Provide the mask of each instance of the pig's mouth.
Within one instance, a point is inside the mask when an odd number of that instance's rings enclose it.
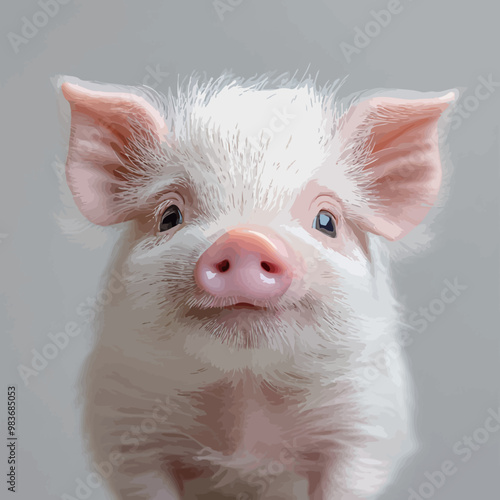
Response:
[[[246,302],[238,302],[238,303],[226,306],[224,306],[220,309],[235,310],[245,309],[250,310],[265,310],[266,308],[262,306],[260,306]]]
[[[256,348],[266,346],[275,349],[281,349],[280,344],[283,340],[283,329],[285,325],[282,315],[284,309],[277,304],[269,302],[259,302],[245,298],[233,297],[232,300],[224,300],[191,304],[187,307],[178,309],[177,313],[180,320],[188,322],[191,329],[195,320],[200,326],[200,332],[207,333],[214,339],[218,339],[222,343],[238,348]]]
[[[263,305],[246,302],[241,301],[241,302],[226,304],[218,304],[207,307],[195,308],[196,314],[201,318],[208,318],[213,319],[217,318],[222,319],[235,318],[233,319],[242,318],[253,317],[268,313],[270,309]]]
[[[276,317],[277,314],[273,307],[266,304],[249,302],[244,300],[228,303],[221,302],[208,305],[191,307],[183,313],[190,318],[195,318],[204,322],[209,322],[213,325],[219,324],[223,324],[234,327],[238,326],[242,327],[249,326],[249,324],[267,317]]]

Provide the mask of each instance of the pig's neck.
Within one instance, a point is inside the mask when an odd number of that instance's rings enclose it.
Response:
[[[205,385],[201,390],[191,393],[190,398],[190,403],[197,411],[201,434],[198,438],[207,446],[217,450],[222,442],[225,448],[224,452],[237,454],[242,450],[251,450],[256,453],[263,452],[271,446],[283,445],[284,436],[282,430],[283,418],[289,413],[291,408],[297,407],[304,399],[304,390],[290,387],[277,386],[249,371],[243,371],[238,376],[230,378],[223,378],[216,382]],[[222,436],[218,429],[232,429]],[[259,445],[265,449],[259,450]]]

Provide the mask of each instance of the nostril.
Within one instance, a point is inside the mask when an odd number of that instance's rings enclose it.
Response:
[[[229,260],[225,259],[215,265],[216,269],[221,273],[223,273],[229,270],[230,266]]]
[[[278,266],[270,262],[265,261],[261,261],[260,266],[261,264],[262,269],[263,269],[267,272],[272,274],[276,274],[280,272],[280,270]]]

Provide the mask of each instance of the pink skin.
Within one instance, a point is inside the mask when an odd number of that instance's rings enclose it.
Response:
[[[283,295],[292,282],[291,255],[283,242],[274,235],[266,235],[257,229],[246,227],[240,227],[228,231],[206,250],[198,260],[195,270],[195,279],[199,288],[213,297],[224,300],[225,305],[245,304],[262,305]]]
[[[71,103],[72,121],[72,128],[66,173],[67,181],[77,205],[90,221],[99,225],[107,225],[125,221],[139,214],[119,211],[112,201],[119,188],[119,178],[116,174],[120,168],[120,162],[114,148],[117,144],[122,151],[126,147],[132,135],[131,117],[147,130],[160,143],[168,132],[159,112],[142,98],[132,94],[91,91],[67,82],[61,87],[64,96]]]
[[[391,240],[399,240],[424,220],[430,208],[436,201],[441,184],[441,175],[439,145],[437,130],[437,121],[443,112],[455,98],[455,94],[451,92],[440,98],[411,100],[383,97],[371,98],[355,106],[342,118],[338,133],[345,144],[356,144],[360,137],[360,131],[365,130],[367,121],[372,121],[371,133],[363,139],[372,143],[367,172],[371,177],[371,185],[368,196],[373,198],[372,204],[379,204],[375,212],[364,208],[361,212],[355,206],[351,207],[351,216],[360,222],[365,229]],[[398,120],[387,120],[384,115],[389,109]]]

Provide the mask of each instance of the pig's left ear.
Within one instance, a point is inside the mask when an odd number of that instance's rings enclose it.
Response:
[[[137,173],[133,170],[130,158],[136,141],[148,141],[148,145],[160,144],[167,132],[165,121],[159,112],[141,96],[127,92],[102,91],[92,90],[76,84],[65,82],[61,87],[64,96],[71,106],[71,133],[66,168],[66,178],[75,201],[82,214],[93,223],[100,225],[108,225],[125,221],[135,216],[130,207],[133,203],[127,203],[127,187]]]
[[[437,198],[442,176],[437,123],[442,113],[456,97],[454,91],[440,97],[417,99],[407,99],[384,97],[374,97],[351,107],[340,120],[338,131],[341,143],[341,161],[345,166],[346,175],[350,176],[357,187],[356,202],[349,205],[350,215],[368,230],[392,240],[401,238],[422,221]]]

